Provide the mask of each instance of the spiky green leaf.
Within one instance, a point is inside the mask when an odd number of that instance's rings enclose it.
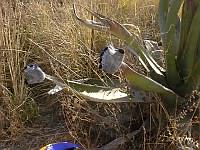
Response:
[[[177,69],[176,61],[176,57],[178,49],[179,39],[175,39],[177,34],[177,18],[179,22],[178,13],[179,11],[183,0],[172,0],[170,3],[170,7],[168,8],[168,12],[166,20],[165,29],[166,39],[166,43],[164,42],[165,55],[166,65],[166,73],[168,82],[171,87],[173,87],[181,82],[181,80],[179,76],[179,73]]]
[[[134,86],[139,89],[146,91],[155,92],[159,94],[163,95],[169,98],[167,102],[166,103],[170,104],[175,105],[176,99],[176,95],[173,91],[169,89],[157,82],[148,77],[138,73],[129,67],[128,65],[124,64],[123,63],[122,68],[123,70],[126,77],[126,78],[132,86]]]
[[[134,97],[129,95],[126,91],[121,89],[122,88],[115,87],[111,87],[99,86],[105,83],[100,83],[103,81],[90,79],[91,80],[86,79],[85,81],[84,80],[84,78],[81,82],[83,81],[90,82],[93,82],[94,85],[82,83],[75,81],[66,81],[66,83],[61,82],[56,79],[55,77],[49,76],[46,78],[49,79],[55,83],[56,85],[55,87],[48,92],[48,94],[54,94],[62,90],[64,90],[70,93],[73,93],[77,95],[87,99],[91,101],[97,102],[110,103],[132,102],[144,102],[144,97],[146,96],[142,93],[140,94],[136,94]],[[138,91],[135,92],[138,93]]]
[[[200,34],[200,27],[199,29],[200,21],[200,5],[199,5],[196,11],[191,24],[188,36],[187,37],[185,48],[181,61],[181,66],[179,67],[182,67],[182,71],[184,79],[186,82],[190,77],[190,76],[192,73],[194,64],[196,63],[195,60],[199,61],[197,60],[200,58],[195,59],[198,50]]]
[[[159,5],[159,23],[161,34],[161,38],[163,43],[166,43],[166,40],[164,35],[165,31],[165,29],[167,14],[168,10],[169,0],[160,0]]]
[[[186,48],[185,50],[186,42],[188,35],[194,14],[197,8],[199,1],[200,0],[185,0],[183,4],[181,19],[181,26],[180,41],[178,53],[177,57],[178,63],[180,63],[179,60],[180,61],[182,57],[185,52]],[[179,66],[180,68],[181,71],[181,66]]]
[[[193,90],[198,89],[200,85],[200,68],[199,70],[200,66],[200,58],[199,58],[194,65],[192,69],[192,73],[190,74],[188,79],[179,87],[179,93],[182,93],[184,95],[190,94]]]

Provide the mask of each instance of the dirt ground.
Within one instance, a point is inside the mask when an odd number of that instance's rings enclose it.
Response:
[[[62,114],[60,103],[54,99],[49,100],[48,98],[44,98],[43,100],[41,99],[37,101],[38,106],[39,110],[39,114],[37,118],[31,123],[30,127],[27,127],[21,130],[20,136],[0,141],[0,150],[37,150],[47,144],[56,142],[60,141],[64,141],[68,138],[70,142],[72,139],[68,132],[63,119]]]

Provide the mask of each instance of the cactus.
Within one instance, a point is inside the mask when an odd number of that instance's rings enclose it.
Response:
[[[179,102],[184,102],[184,97],[191,94],[193,90],[199,88],[200,74],[199,70],[200,66],[200,49],[199,45],[200,29],[199,27],[200,23],[200,6],[198,0],[160,0],[159,7],[159,20],[162,43],[164,49],[165,57],[165,68],[162,68],[156,60],[152,56],[148,50],[150,45],[145,46],[138,36],[131,33],[122,25],[119,23],[95,12],[93,12],[85,8],[84,9],[93,15],[100,22],[96,22],[92,20],[83,20],[77,15],[76,10],[77,4],[73,4],[74,15],[77,20],[88,27],[97,30],[106,32],[112,34],[125,42],[128,47],[131,47],[128,50],[132,53],[137,54],[139,59],[145,68],[147,66],[150,73],[150,77],[145,76],[140,74],[133,70],[128,67],[123,67],[123,64],[121,67],[129,83],[139,89],[146,91],[155,92],[162,95],[163,101],[171,106],[175,108],[177,97]],[[182,11],[181,15],[177,14]],[[149,44],[148,42],[145,43]]]
[[[165,55],[165,68],[161,67],[150,51],[157,50],[150,41],[143,41],[136,35],[131,33],[121,24],[104,16],[86,9],[90,13],[97,18],[98,22],[91,20],[84,20],[79,17],[76,12],[76,6],[78,5],[73,4],[74,15],[77,20],[88,27],[97,30],[106,32],[112,34],[125,42],[129,49],[130,53],[137,54],[139,60],[149,73],[150,77],[138,73],[132,69],[125,63],[123,62],[124,50],[115,48],[111,45],[108,46],[101,55],[101,61],[100,68],[107,73],[113,74],[121,68],[129,83],[138,90],[157,93],[161,95],[164,103],[175,109],[178,99],[178,103],[184,102],[184,98],[192,93],[192,91],[199,88],[200,74],[199,67],[200,69],[200,46],[199,42],[200,32],[200,5],[198,0],[160,0],[159,7],[159,20],[162,43]],[[64,83],[56,82],[56,87],[48,93],[53,94],[63,89],[71,87],[70,89],[76,91],[80,95],[89,99],[96,100],[99,98],[93,95],[99,95],[100,101],[104,103],[103,93],[115,93],[116,87],[107,87],[82,83],[71,81],[67,81]],[[107,97],[108,99],[105,98],[105,102],[117,102],[115,101],[122,102],[126,97],[129,102],[129,94],[121,93],[120,87],[117,87],[118,94],[114,96],[114,100]],[[44,77],[55,82],[54,78],[48,75]],[[177,15],[181,10],[182,5],[182,15]],[[124,97],[122,101],[119,100]]]

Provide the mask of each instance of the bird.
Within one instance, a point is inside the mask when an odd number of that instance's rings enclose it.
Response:
[[[37,65],[39,64],[29,64],[25,66],[23,70],[24,71],[25,81],[28,85],[31,85],[43,82],[46,79],[52,81],[54,84],[55,82],[55,87],[51,89],[48,93],[48,94],[52,95],[62,90],[68,86],[64,83],[58,78],[47,74]]]
[[[111,44],[110,44],[104,48],[101,53],[100,56],[99,69],[102,69],[105,73],[112,74],[116,73],[120,67],[123,61],[124,57],[124,53],[125,53],[123,49],[120,49],[116,48]]]
[[[68,142],[57,142],[59,143],[55,143],[49,144],[41,148],[40,150],[80,150],[80,146],[77,144],[72,143]]]
[[[29,64],[24,67],[23,72],[24,70],[24,75],[27,83],[30,85],[43,82],[45,80],[46,76],[46,75],[38,65],[38,64],[31,63],[33,64]]]

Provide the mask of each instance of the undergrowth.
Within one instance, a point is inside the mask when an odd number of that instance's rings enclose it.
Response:
[[[112,42],[118,47],[123,46],[123,42],[110,35],[91,30],[77,23],[73,16],[72,9],[72,1],[64,0],[12,0],[14,1],[1,0],[0,5],[0,62],[0,140],[13,139],[21,136],[23,130],[33,125],[39,116],[39,106],[36,99],[44,100],[51,99],[54,97],[44,96],[40,99],[43,85],[36,85],[36,87],[29,87],[25,83],[22,71],[25,65],[33,62],[38,63],[47,73],[61,78],[74,80],[84,78],[101,78],[108,77],[97,69],[100,50],[109,43]],[[143,149],[169,148],[169,143],[174,144],[174,140],[179,142],[178,135],[174,137],[176,130],[173,128],[177,127],[174,123],[164,128],[162,123],[170,120],[159,104],[106,104],[89,102],[74,95],[70,96],[63,92],[59,94],[59,103],[62,110],[65,121],[66,127],[73,139],[87,148],[100,147],[117,138],[122,137],[131,132],[140,128],[147,118],[150,118],[147,125],[141,133],[135,137],[136,141],[130,141],[121,147],[121,149],[132,149],[136,148]],[[126,25],[130,32],[135,32],[145,39],[160,41],[159,29],[157,21],[157,12],[158,0],[147,0],[143,1],[137,0],[85,0],[87,1],[77,0],[77,3],[90,9],[114,19],[121,23]],[[136,68],[140,70],[137,60],[135,60]],[[89,14],[86,13],[81,15],[87,19]],[[127,60],[135,59],[131,56],[127,56]],[[41,92],[34,94],[34,88]],[[160,99],[155,95],[148,97]],[[123,79],[120,73],[118,76]],[[168,140],[162,140],[167,137]],[[160,117],[160,120],[155,119]]]

